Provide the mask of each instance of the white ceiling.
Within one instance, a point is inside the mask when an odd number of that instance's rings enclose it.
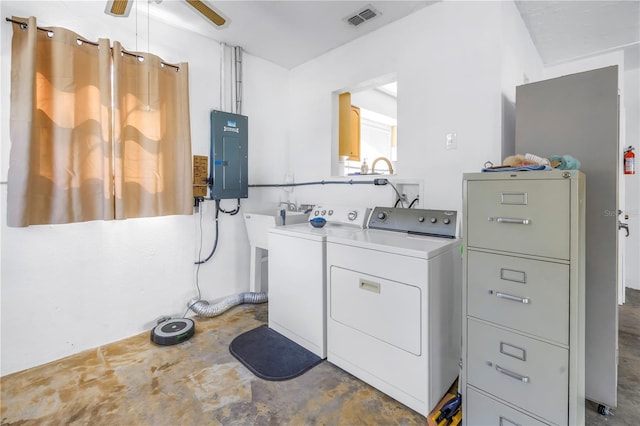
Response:
[[[89,14],[112,20],[114,27],[125,26],[127,20],[135,19],[135,10],[146,17],[147,10],[153,18],[233,46],[240,46],[248,53],[268,60],[290,69],[352,40],[430,5],[433,1],[302,0],[275,1],[263,0],[203,0],[228,19],[228,24],[220,30],[200,15],[183,0],[134,0],[134,8],[127,19],[104,15],[106,0],[79,1],[65,0],[39,3],[68,9],[70,15],[82,9],[83,20]],[[625,48],[625,69],[638,68],[640,64],[640,0],[540,1],[515,1],[519,10],[544,63],[549,65]],[[356,27],[345,23],[344,18],[368,5],[380,12],[379,16]]]
[[[434,3],[434,1],[357,1],[305,0],[273,1],[260,0],[248,1],[227,1],[205,0],[230,21],[227,27],[222,29],[215,28],[185,4],[184,0],[164,0],[160,5],[153,4],[155,11],[166,14],[165,20],[172,23],[183,22],[189,29],[228,44],[242,46],[245,51],[289,68],[293,67],[376,29]],[[533,1],[516,1],[516,5],[545,64],[550,65],[605,52],[626,48],[626,68],[638,68],[640,52],[640,0]],[[381,15],[356,27],[346,24],[344,18],[371,4]],[[163,19],[160,15],[151,13],[159,19]]]
[[[204,0],[229,21],[224,28],[218,29],[197,13],[182,0],[164,0],[159,5],[151,3],[150,13],[152,17],[173,25],[178,25],[229,45],[240,46],[248,53],[258,56],[290,69],[374,30],[410,14],[434,2],[422,0],[418,1],[362,1],[300,0],[278,1],[256,0],[250,1],[236,0],[230,1]],[[358,26],[349,25],[344,19],[361,10],[366,6],[372,6],[380,15]]]
[[[640,56],[640,1],[570,1],[516,1],[516,4],[543,61],[547,66],[575,59],[625,48],[625,69],[638,68]]]

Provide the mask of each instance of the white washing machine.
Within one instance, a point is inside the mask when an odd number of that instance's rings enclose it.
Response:
[[[363,228],[367,221],[370,209],[361,207],[329,206],[317,205],[310,214],[308,219],[323,218],[327,221],[323,228],[315,228],[309,223],[296,224],[273,228],[269,231],[268,240],[269,255],[268,260],[269,302],[268,311],[268,326],[324,359],[327,355],[326,319],[326,240],[328,235],[345,236]]]
[[[432,410],[458,376],[461,345],[461,277],[462,259],[460,251],[460,240],[456,238],[456,212],[436,210],[383,208],[377,207],[372,211],[367,229],[345,235],[327,235],[327,360],[425,416]]]

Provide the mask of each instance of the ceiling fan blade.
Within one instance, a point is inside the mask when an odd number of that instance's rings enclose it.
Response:
[[[105,10],[105,13],[113,16],[120,17],[125,17],[129,15],[133,2],[133,0],[108,0]]]
[[[205,17],[215,24],[215,25],[220,27],[225,25],[226,19],[216,12],[209,6],[202,1],[198,0],[186,0],[189,5],[195,9]]]

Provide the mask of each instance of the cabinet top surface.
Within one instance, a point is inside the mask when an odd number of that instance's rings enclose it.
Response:
[[[569,179],[584,178],[585,174],[578,170],[551,170],[547,171],[534,171],[512,172],[482,172],[464,173],[462,178],[466,181],[473,180],[507,180],[511,179],[530,180],[553,179]]]

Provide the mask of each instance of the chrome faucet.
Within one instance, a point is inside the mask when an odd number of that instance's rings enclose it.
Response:
[[[394,171],[392,165],[391,161],[385,157],[377,157],[373,162],[371,166],[371,173],[375,173],[375,168],[376,164],[378,161],[382,161],[386,162],[387,166],[388,166],[389,174],[393,174]]]
[[[305,203],[298,205],[298,211],[300,211],[306,214],[313,210],[314,206],[313,204],[303,204]]]
[[[295,203],[287,202],[280,202],[279,205],[285,205],[287,206],[287,210],[292,211],[297,211],[297,207]]]

